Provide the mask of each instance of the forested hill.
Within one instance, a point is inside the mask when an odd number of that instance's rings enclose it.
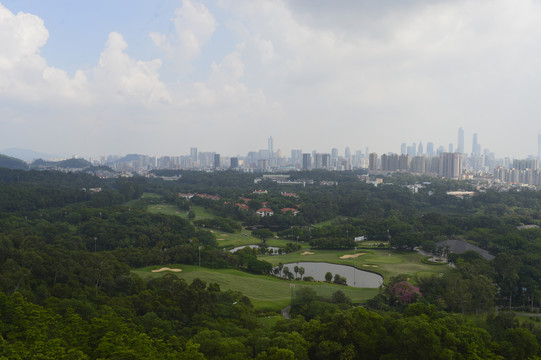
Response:
[[[41,159],[36,160],[29,166],[32,168],[48,167],[69,168],[86,168],[93,165],[85,159],[79,159],[73,158],[69,159],[60,161],[45,161]]]
[[[541,258],[541,229],[518,230],[516,224],[539,224],[541,217],[541,197],[534,192],[487,193],[471,200],[447,197],[440,190],[458,187],[459,183],[437,182],[417,194],[396,185],[376,187],[361,183],[353,174],[330,174],[346,186],[287,187],[287,197],[277,185],[266,180],[254,185],[253,176],[233,173],[184,173],[180,182],[141,177],[102,180],[89,174],[0,169],[0,359],[318,359],[535,359],[540,355],[541,329],[534,321],[518,321],[514,314],[502,311],[506,307],[530,308],[532,298],[539,299]],[[178,264],[187,268],[212,268],[218,272],[250,272],[252,276],[268,280],[273,266],[254,250],[223,251],[209,225],[233,232],[239,231],[239,223],[279,236],[278,228],[326,250],[358,232],[374,238],[381,233],[390,244],[386,252],[406,253],[420,244],[428,250],[434,240],[458,235],[477,242],[497,254],[492,262],[467,253],[454,259],[457,267],[440,276],[412,278],[408,276],[390,277],[378,295],[362,306],[352,303],[340,289],[326,297],[315,293],[311,287],[300,287],[291,308],[292,320],[281,319],[277,310],[253,307],[251,300],[238,291],[222,290],[218,284],[204,282],[196,278],[190,283],[173,273],[162,275],[150,273],[150,269]],[[299,213],[261,217],[253,210],[264,204],[277,212],[282,208],[298,207]],[[187,219],[173,213],[191,208],[204,209],[209,218]],[[177,193],[188,190],[201,194],[204,189],[210,193],[187,200]],[[172,214],[149,212],[150,204],[173,209]],[[150,276],[141,278],[132,269],[145,267]],[[265,195],[252,193],[255,188],[269,190]],[[317,220],[328,220],[326,225],[313,223]],[[245,208],[235,204],[246,200]],[[384,260],[395,261],[394,254]],[[500,311],[492,313],[497,303]],[[325,287],[342,285],[320,284]]]
[[[19,159],[0,154],[0,167],[2,168],[15,169],[19,169],[24,170],[28,169],[28,165],[23,161]]]

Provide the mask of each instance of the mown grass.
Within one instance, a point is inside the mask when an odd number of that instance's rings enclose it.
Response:
[[[148,206],[147,210],[152,213],[158,213],[168,215],[172,215],[179,216],[185,219],[189,218],[188,217],[188,211],[179,209],[175,205],[165,204],[152,204]],[[215,218],[216,216],[211,213],[204,208],[196,205],[192,205],[192,210],[196,216],[194,220],[199,220],[204,219]]]
[[[211,269],[195,266],[175,264],[177,265],[165,265],[170,268],[179,268],[183,270],[182,272],[169,272],[165,271],[154,274],[151,270],[160,268],[163,266],[154,266],[132,270],[133,273],[145,278],[154,278],[162,276],[166,273],[171,273],[179,277],[185,279],[189,284],[193,279],[198,278],[207,283],[215,283],[219,284],[222,290],[234,290],[239,291],[248,296],[256,308],[278,311],[290,304],[291,292],[290,284],[294,284],[297,286],[329,287],[328,292],[333,292],[337,290],[341,290],[355,303],[359,303],[369,299],[376,295],[380,289],[362,289],[318,282],[307,282],[299,280],[288,281],[269,275],[256,275],[233,269]]]
[[[269,262],[275,266],[279,263],[286,263],[308,261],[313,261],[328,262],[340,264],[353,265],[360,269],[363,269],[381,274],[385,279],[402,274],[412,278],[419,276],[437,275],[448,272],[451,268],[448,266],[431,265],[422,263],[423,255],[416,252],[397,252],[385,250],[363,250],[354,251],[324,250],[309,250],[312,254],[304,254],[306,250],[301,250],[293,253],[282,255],[260,255],[259,258]],[[363,254],[355,258],[341,259],[343,255],[353,255],[355,254]]]

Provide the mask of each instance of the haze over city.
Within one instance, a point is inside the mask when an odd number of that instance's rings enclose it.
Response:
[[[273,147],[288,155],[291,149],[327,152],[332,148],[368,149],[378,153],[399,152],[401,143],[432,143],[442,146],[457,142],[457,128],[465,130],[465,153],[472,152],[472,135],[478,133],[480,143],[499,157],[525,158],[537,154],[539,80],[540,76],[541,4],[531,1],[409,1],[381,2],[267,1],[108,1],[52,2],[7,0],[0,3],[0,148],[20,147],[47,153],[97,157],[101,155],[136,153],[159,155],[188,154],[192,147],[234,156],[265,147],[270,134],[276,139]]]

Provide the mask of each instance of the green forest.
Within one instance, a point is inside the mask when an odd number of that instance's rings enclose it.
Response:
[[[290,173],[291,180],[312,180],[306,185],[286,185],[238,172],[155,171],[152,175],[101,179],[90,173],[0,169],[0,359],[535,359],[541,356],[541,211],[541,192],[520,188],[503,191],[484,189],[474,183],[401,174],[385,176],[380,186],[364,183],[360,173],[319,171]],[[304,254],[313,253],[316,261],[347,262],[337,255],[347,254],[370,256],[375,265],[368,269],[385,277],[380,289],[354,289],[338,275],[317,283],[297,267],[284,272],[283,263],[297,261]],[[233,271],[246,275],[246,280],[286,289],[285,300],[252,298],[224,280]],[[446,240],[460,240],[488,251],[492,256],[489,260],[474,251],[455,253],[437,244]],[[210,269],[223,276],[212,282],[198,278],[196,269]],[[462,198],[446,195],[451,190],[475,191],[475,196]],[[231,252],[232,247],[255,244],[262,247]],[[260,216],[256,210],[265,207],[275,212],[273,216]],[[180,175],[180,180],[164,181],[159,175]],[[149,269],[166,268],[180,270],[154,273]],[[346,263],[359,268],[361,256]],[[407,262],[401,269],[390,260]],[[292,305],[282,314],[282,302]],[[411,191],[412,184],[419,184],[418,191]]]

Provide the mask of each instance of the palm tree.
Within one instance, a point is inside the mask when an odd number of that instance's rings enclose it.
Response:
[[[304,276],[305,271],[304,267],[300,267],[299,269],[299,273],[302,281],[303,278],[303,274]]]
[[[294,266],[295,278],[297,278],[297,274],[299,271],[299,266],[297,265]]]
[[[278,267],[278,268],[280,272],[280,276],[282,276],[282,271],[284,266],[283,263],[279,262]]]

